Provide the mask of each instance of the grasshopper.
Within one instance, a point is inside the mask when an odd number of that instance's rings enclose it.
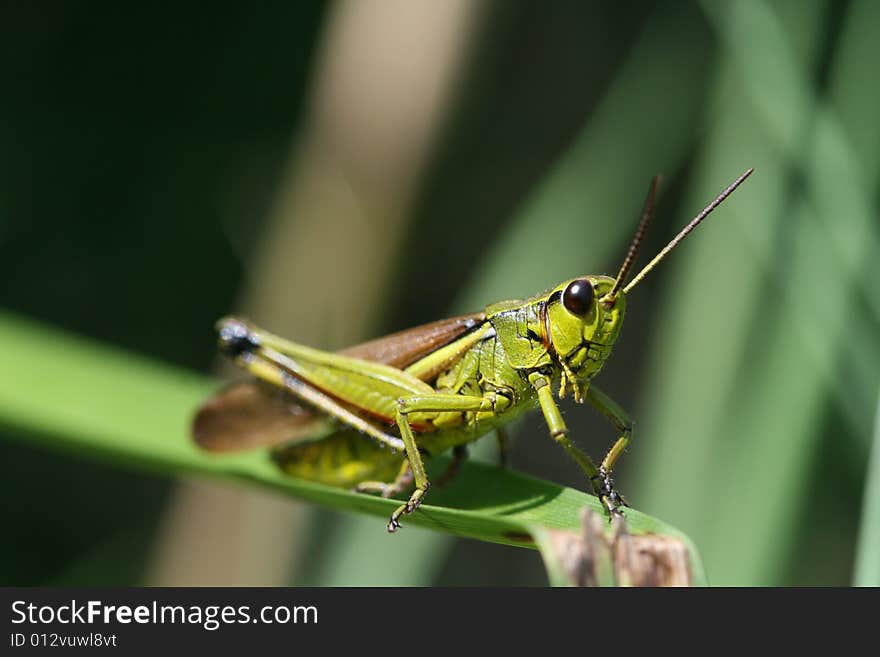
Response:
[[[274,335],[234,316],[218,321],[219,349],[255,378],[217,393],[199,409],[192,427],[197,444],[216,452],[268,446],[276,463],[289,475],[391,498],[415,485],[410,497],[393,512],[386,529],[395,533],[404,514],[411,514],[422,504],[430,485],[422,459],[452,449],[454,457],[443,479],[451,476],[466,453],[466,445],[495,429],[504,446],[504,425],[531,408],[540,407],[552,439],[580,466],[610,517],[621,516],[626,502],[617,491],[611,474],[617,461],[631,441],[633,424],[626,412],[592,382],[610,355],[623,323],[628,293],[753,172],[749,168],[678,233],[637,275],[625,283],[652,215],[659,178],[652,181],[632,243],[616,276],[588,275],[564,281],[551,290],[528,299],[494,303],[481,312],[438,321],[332,353],[297,344]],[[569,391],[577,403],[588,402],[612,423],[619,436],[598,465],[572,441],[553,394],[554,387],[562,399]]]

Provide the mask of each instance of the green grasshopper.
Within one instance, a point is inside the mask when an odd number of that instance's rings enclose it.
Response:
[[[416,485],[408,500],[394,511],[387,526],[389,533],[399,529],[401,516],[417,510],[430,486],[422,458],[452,449],[454,457],[443,480],[452,475],[466,452],[466,445],[495,429],[504,446],[503,426],[527,410],[539,405],[551,436],[582,469],[610,517],[621,516],[625,501],[615,488],[611,471],[631,440],[633,423],[623,409],[591,382],[608,358],[622,326],[628,294],[649,272],[753,172],[749,168],[686,226],[629,283],[625,283],[653,211],[658,178],[651,183],[637,231],[616,277],[589,275],[568,280],[531,299],[496,303],[477,313],[441,320],[332,353],[289,342],[233,316],[218,321],[220,350],[257,379],[219,391],[200,408],[193,423],[194,439],[203,447],[217,452],[271,446],[274,460],[288,475],[390,497]],[[573,443],[552,392],[555,386],[561,399],[569,391],[577,403],[588,401],[613,424],[619,436],[599,465]]]

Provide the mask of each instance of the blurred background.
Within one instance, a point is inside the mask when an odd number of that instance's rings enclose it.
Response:
[[[639,262],[644,263],[692,216],[745,168],[756,167],[753,177],[631,296],[624,334],[597,382],[636,419],[635,440],[619,466],[617,482],[634,506],[686,531],[702,553],[711,583],[727,585],[847,585],[872,557],[857,557],[860,534],[880,513],[864,499],[880,386],[880,222],[878,216],[880,161],[880,4],[870,0],[555,2],[484,0],[350,0],[341,2],[161,4],[3,2],[0,6],[0,329],[9,348],[37,322],[192,371],[220,375],[212,323],[233,310],[299,342],[330,349],[509,298],[526,297],[579,273],[615,273],[628,245],[651,175],[665,175],[657,216]],[[538,552],[459,539],[410,526],[391,539],[377,519],[348,516],[237,487],[141,472],[79,454],[31,446],[12,405],[0,402],[1,584],[94,585],[544,585],[546,578]],[[585,483],[533,414],[516,427],[512,467],[585,490]],[[598,458],[612,442],[615,433],[592,408],[563,406],[575,440]],[[12,386],[23,370],[0,361],[0,375]],[[494,459],[489,439],[476,457]]]

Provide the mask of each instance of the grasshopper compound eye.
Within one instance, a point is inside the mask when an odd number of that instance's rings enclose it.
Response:
[[[591,282],[587,279],[579,279],[572,282],[567,286],[562,295],[562,301],[565,308],[570,312],[578,316],[584,316],[590,311],[594,297],[594,290]]]

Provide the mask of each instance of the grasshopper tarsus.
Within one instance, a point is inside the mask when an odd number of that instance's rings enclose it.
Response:
[[[410,497],[408,501],[397,508],[392,514],[387,527],[389,533],[394,533],[402,525],[399,521],[401,516],[411,514],[421,506],[422,500],[427,488],[417,488]]]
[[[619,494],[615,488],[614,480],[610,472],[607,471],[605,467],[599,467],[597,475],[591,478],[591,483],[594,490],[594,494],[598,497],[609,516],[609,523],[616,518],[623,518],[624,514],[621,508],[628,505],[622,495]]]
[[[387,527],[389,533],[395,533],[401,526],[399,519],[401,516],[407,513],[411,513],[411,511],[406,511],[409,506],[409,501],[408,503],[398,507],[392,514]]]
[[[415,510],[421,506],[424,491],[417,489],[417,490],[410,499],[404,506],[404,514],[412,514]]]

